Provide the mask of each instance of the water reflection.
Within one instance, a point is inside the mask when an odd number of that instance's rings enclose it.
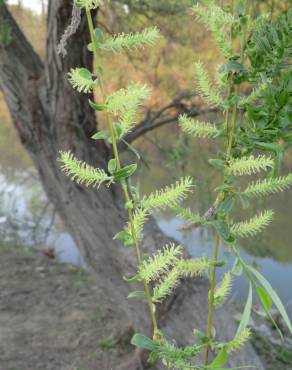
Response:
[[[291,309],[291,315],[292,313],[292,293],[289,285],[291,284],[292,276],[292,263],[282,263],[270,257],[257,257],[250,254],[242,247],[241,250],[241,254],[244,260],[250,264],[256,265],[263,275],[270,281],[281,297],[284,303],[288,305]],[[211,258],[212,257],[213,241],[212,236],[198,228],[185,234],[177,231],[177,228],[183,225],[182,221],[176,218],[166,219],[160,216],[158,220],[159,225],[166,234],[178,240],[185,245],[188,251],[192,256],[197,257],[204,255]],[[234,283],[233,294],[232,299],[236,301],[244,301],[247,294],[247,285],[245,276],[235,278]],[[218,269],[218,277],[223,276],[224,272],[232,268],[234,261],[234,257],[224,245],[221,245],[218,258],[227,262],[223,268]]]
[[[47,199],[43,191],[37,176],[31,168],[24,171],[15,171],[12,177],[3,175],[4,170],[1,171],[0,182],[1,180],[0,197],[1,206],[0,213],[0,237],[1,243],[12,247],[33,248],[42,253],[46,254],[49,250],[62,262],[75,264],[85,266],[73,239],[64,229],[62,223],[57,216],[54,207]]]
[[[196,185],[195,191],[186,204],[195,211],[203,214],[213,202],[215,195],[213,191],[220,183],[221,179],[220,174],[209,166],[207,160],[215,157],[218,148],[208,141],[191,141],[189,149],[184,148],[185,159],[177,158],[171,166],[168,161],[173,156],[169,153],[165,156],[166,151],[171,152],[180,141],[178,132],[175,128],[171,130],[165,128],[151,136],[151,142],[142,141],[142,151],[152,166],[144,167],[143,181],[141,187],[143,193],[148,193],[158,187],[165,186],[186,173],[194,178]],[[292,292],[291,288],[292,278],[292,229],[291,225],[292,209],[292,189],[286,192],[274,195],[267,200],[263,198],[252,202],[249,208],[245,209],[239,204],[237,208],[237,213],[233,215],[235,220],[245,220],[264,209],[274,209],[276,216],[269,228],[252,239],[243,239],[240,246],[242,255],[247,262],[256,264],[261,272],[266,276],[277,290],[285,303],[292,303]],[[156,215],[161,228],[169,235],[184,243],[192,255],[197,256],[204,254],[211,256],[213,240],[211,235],[198,229],[183,235],[175,230],[181,225],[181,221],[170,213]],[[238,278],[235,283],[234,295],[236,299],[244,299],[247,288],[244,278]],[[220,252],[220,258],[228,260],[228,264],[218,273],[221,274],[232,266],[233,258],[223,245]],[[283,165],[282,174],[291,172],[292,164],[292,155],[290,151]],[[246,184],[246,179],[242,179],[242,189]],[[164,146],[162,153],[158,149],[160,145]]]

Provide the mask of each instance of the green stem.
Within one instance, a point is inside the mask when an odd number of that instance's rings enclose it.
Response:
[[[211,285],[209,294],[208,311],[208,319],[206,335],[209,338],[211,338],[212,332],[213,319],[214,303],[215,290],[216,274],[217,269],[216,265],[217,261],[220,242],[220,238],[218,233],[215,238],[213,252],[213,266],[211,274]],[[227,141],[226,145],[227,149],[227,157],[230,157],[230,152],[232,148],[232,141],[234,136],[230,135],[231,129],[234,125],[234,114],[232,114],[232,122],[230,127],[229,123],[230,119],[230,108],[226,112],[225,124],[225,128],[227,135]],[[209,346],[207,343],[205,351],[205,366],[207,366],[209,361]],[[222,191],[217,198],[217,202],[220,203],[224,201],[225,195]],[[229,98],[232,88],[232,84],[229,84],[228,91],[227,93]],[[225,173],[224,178],[225,180]]]
[[[214,246],[212,262],[213,260],[213,266],[211,276],[211,284],[209,300],[208,309],[208,317],[207,330],[206,334],[208,338],[210,338],[211,341],[212,330],[213,320],[213,315],[214,301],[215,293],[216,271],[216,266],[218,255],[220,242],[220,238],[217,234],[215,239]],[[205,366],[207,366],[209,361],[209,345],[207,345],[205,351]]]
[[[213,254],[212,263],[213,261],[213,266],[211,274],[211,285],[209,294],[208,313],[208,319],[206,336],[211,340],[213,321],[214,302],[215,292],[216,274],[217,268],[216,264],[217,264],[218,255],[220,243],[220,237],[217,233],[214,243]],[[229,132],[227,133],[228,139],[228,146],[226,155],[228,159],[231,157],[233,140],[234,136],[234,132],[236,127],[237,108],[232,110],[231,124],[230,128],[228,122],[230,114],[229,113],[229,109],[226,114],[226,126]],[[205,353],[205,366],[207,366],[209,361],[209,346],[207,343]],[[226,194],[222,191],[219,196],[219,202],[221,203],[225,200]],[[225,173],[224,178],[225,180]]]
[[[132,211],[129,207],[128,210],[128,217],[130,225],[131,231],[135,246],[138,265],[138,266],[139,271],[142,267],[142,258],[140,245],[137,236],[134,223]],[[151,318],[153,327],[154,336],[159,334],[158,333],[158,326],[153,306],[152,299],[149,286],[146,281],[147,280],[143,280],[144,288]],[[124,193],[126,204],[127,204],[132,201],[131,200],[130,196],[128,191],[126,182],[124,181],[122,184],[122,186]],[[118,152],[117,151],[117,161],[119,157]]]
[[[215,292],[216,272],[216,263],[217,261],[220,242],[220,238],[217,233],[214,244],[213,255],[213,267],[211,275],[211,284],[209,301],[208,308],[207,338],[211,338],[213,321],[214,301]],[[234,105],[232,110],[231,119],[231,123],[229,123],[230,117],[230,110],[228,109],[226,113],[226,119],[225,126],[227,137],[227,143],[226,160],[228,161],[232,156],[232,148],[234,140],[234,136],[236,128],[237,117],[238,111],[238,106]],[[245,24],[241,39],[241,46],[240,55],[241,63],[245,62],[244,61],[244,49],[246,41],[246,34],[247,28]],[[207,366],[209,361],[209,346],[207,344],[205,354],[205,366]],[[220,202],[224,201],[226,197],[226,193],[221,192],[219,196]],[[234,92],[236,96],[239,96],[240,90],[240,85],[236,85]],[[230,83],[228,90],[228,95],[229,97],[234,87],[234,83]],[[236,1],[232,0],[232,6],[233,12],[235,7],[235,2]],[[226,178],[226,173],[224,173],[224,181]]]
[[[94,62],[99,85],[101,92],[102,97],[105,101],[106,95],[104,86],[103,77],[101,71],[101,66],[99,63],[98,50],[96,40],[94,33],[94,28],[91,14],[90,10],[86,9],[86,13],[90,34],[91,39],[93,46]],[[131,208],[127,207],[128,216],[128,220],[130,225],[131,232],[135,246],[136,256],[137,258],[138,270],[142,269],[142,257],[140,244],[138,240],[137,235],[135,228],[134,222],[133,215]],[[143,283],[152,323],[153,327],[154,336],[157,336],[159,331],[157,322],[153,306],[150,290],[148,283],[144,279]],[[114,156],[117,164],[117,169],[120,170],[121,169],[121,165],[115,133],[112,121],[110,117],[108,117],[108,122],[109,130],[111,137]],[[129,194],[128,188],[125,180],[123,179],[121,182],[121,186],[123,191],[125,200],[125,204],[129,205],[131,202],[131,198]]]
[[[229,128],[228,137],[228,146],[226,156],[226,160],[229,160],[232,154],[232,149],[234,137],[235,129],[236,129],[237,113],[237,105],[234,105],[233,109],[232,110],[231,123],[231,127]],[[235,94],[238,95],[239,93],[239,85],[237,85],[235,90]]]

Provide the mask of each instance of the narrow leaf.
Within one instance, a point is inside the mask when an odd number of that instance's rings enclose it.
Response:
[[[249,271],[254,275],[268,293],[270,297],[279,311],[286,324],[289,329],[289,330],[292,335],[292,326],[289,318],[284,306],[275,290],[273,288],[267,280],[255,269],[251,266],[248,266]]]
[[[131,234],[126,231],[121,231],[117,233],[113,238],[115,240],[121,240],[125,242],[127,240],[132,238]]]
[[[130,293],[127,298],[145,298],[146,296],[144,291],[134,291]]]
[[[131,165],[125,166],[125,167],[119,170],[114,173],[114,179],[119,180],[130,176],[136,171],[137,167],[136,163]]]
[[[92,139],[97,140],[103,140],[108,138],[109,137],[109,133],[110,132],[106,131],[103,130],[98,132],[92,136]]]
[[[146,349],[151,351],[155,349],[156,347],[155,342],[149,338],[143,335],[139,334],[135,334],[132,339],[131,342],[131,344],[139,348],[141,348]]]
[[[140,280],[140,275],[138,274],[135,275],[130,277],[125,277],[124,275],[123,280],[124,280],[130,283],[135,283],[140,281],[141,279]]]
[[[225,348],[223,347],[215,358],[210,365],[211,370],[212,369],[215,369],[222,368],[226,363],[228,359],[228,354]]]
[[[260,286],[257,286],[256,288],[258,296],[263,306],[267,311],[271,309],[273,303],[270,296],[266,290]]]
[[[109,159],[108,166],[108,171],[112,174],[116,171],[117,167],[117,160],[115,159],[111,159],[110,161]]]
[[[105,111],[107,110],[107,106],[105,105],[99,105],[95,103],[89,99],[88,101],[91,108],[97,111]]]
[[[220,159],[209,159],[208,162],[210,165],[216,169],[221,171],[224,170],[225,166],[224,161]]]
[[[253,290],[251,282],[249,284],[249,289],[248,296],[243,313],[241,319],[240,323],[237,330],[235,337],[239,337],[237,336],[240,335],[247,326],[249,322],[250,319],[252,306]]]

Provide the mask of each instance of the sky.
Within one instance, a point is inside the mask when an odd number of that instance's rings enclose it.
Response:
[[[22,0],[23,5],[30,8],[35,11],[39,13],[41,12],[41,1],[37,0]],[[8,0],[8,3],[11,4],[17,4],[18,2],[18,0]]]

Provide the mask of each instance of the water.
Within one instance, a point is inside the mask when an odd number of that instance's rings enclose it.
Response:
[[[49,249],[53,249],[57,258],[62,262],[85,266],[74,241],[68,232],[67,233],[53,206],[48,200],[42,188],[37,175],[27,154],[19,143],[16,133],[11,125],[4,106],[1,102],[0,97],[0,244],[8,245],[12,247],[29,248],[33,248],[42,253]]]
[[[194,193],[188,201],[186,205],[190,207],[196,212],[203,214],[213,202],[215,195],[212,189],[219,185],[221,180],[220,173],[210,167],[207,162],[208,158],[215,158],[217,149],[211,142],[196,141],[186,142],[182,139],[178,139],[177,131],[163,129],[161,133],[156,133],[156,137],[152,138],[150,147],[146,142],[143,149],[145,154],[150,153],[151,169],[147,171],[147,176],[143,176],[142,191],[148,193],[154,189],[173,182],[182,175],[186,173],[191,175],[194,179],[196,186]],[[233,217],[238,220],[245,220],[266,209],[273,209],[276,215],[274,221],[264,232],[260,233],[253,239],[243,239],[240,245],[241,256],[248,263],[256,266],[259,270],[271,283],[292,314],[292,230],[291,226],[292,208],[292,189],[286,192],[274,195],[268,199],[260,199],[251,203],[249,210],[239,206],[237,212]],[[181,220],[170,213],[156,215],[159,225],[166,234],[178,240],[185,245],[191,255],[196,256],[204,255],[211,257],[213,248],[213,236],[210,230],[195,229],[186,233],[182,233],[176,230],[183,224]],[[241,276],[234,280],[233,298],[237,301],[244,301],[247,294],[247,285],[245,277]],[[226,246],[220,246],[219,258],[227,261],[226,265],[218,270],[218,278],[233,266],[234,258]],[[286,173],[292,170],[292,156],[290,151],[283,165],[282,172]],[[155,147],[163,145],[160,157]],[[167,138],[167,142],[162,143],[160,138]],[[246,186],[246,182],[242,182],[242,189]],[[175,148],[175,142],[182,142]]]
[[[57,216],[53,206],[47,199],[36,175],[33,177],[29,176],[31,171],[29,168],[26,172],[16,172],[12,180],[2,174],[0,177],[1,185],[0,191],[1,197],[0,224],[0,238],[1,242],[12,247],[24,247],[33,248],[42,253],[50,249],[54,250],[54,253],[61,262],[85,266],[74,241],[68,232],[66,232],[62,223]]]
[[[241,247],[241,256],[246,262],[257,267],[262,274],[269,280],[285,304],[292,308],[292,294],[291,290],[292,268],[292,263],[285,264],[270,257],[257,257],[250,254],[245,251],[244,247]],[[170,220],[165,220],[160,217],[159,220],[159,225],[166,234],[178,240],[184,245],[192,256],[197,257],[204,255],[211,258],[212,257],[213,241],[212,236],[204,235],[200,229],[193,230],[185,236],[176,230],[183,225],[181,220],[174,218]],[[245,277],[241,276],[236,278],[234,281],[234,286],[232,294],[232,300],[244,302],[247,294],[247,283]],[[223,260],[227,261],[226,265],[222,268],[218,269],[217,277],[220,278],[224,273],[232,268],[234,261],[234,257],[224,245],[221,245],[219,252],[219,260]]]
[[[52,247],[60,261],[84,266],[84,263],[73,240],[56,215],[53,205],[49,203],[43,192],[36,174],[27,155],[19,143],[7,117],[2,117],[0,112],[0,198],[1,202],[0,213],[0,242],[20,247],[32,247],[42,251]],[[214,157],[217,150],[212,143],[204,142],[188,142],[183,138],[178,138],[177,130],[161,129],[152,134],[149,142],[146,138],[137,145],[145,162],[149,162],[149,169],[146,165],[138,177],[143,193],[148,193],[154,189],[173,182],[184,173],[190,174],[195,180],[196,186],[195,191],[188,203],[194,210],[202,214],[214,200],[213,189],[220,184],[220,174],[208,167],[207,159]],[[242,256],[247,262],[255,264],[259,269],[270,281],[286,305],[292,304],[292,248],[291,244],[292,236],[291,218],[292,214],[292,190],[276,195],[267,202],[263,200],[257,203],[248,211],[241,209],[235,217],[239,219],[246,219],[255,213],[255,208],[262,209],[271,208],[275,210],[277,216],[271,227],[252,240],[244,240],[240,246]],[[156,215],[160,227],[168,235],[183,243],[193,256],[199,256],[203,254],[211,257],[213,241],[212,235],[206,231],[199,229],[183,234],[176,230],[183,222],[169,213]],[[247,290],[245,279],[239,277],[234,281],[233,299],[238,300],[244,300]],[[219,258],[227,261],[226,267],[219,269],[219,276],[233,265],[233,257],[225,246],[221,246]],[[291,170],[292,159],[291,152],[283,166],[283,173]]]

